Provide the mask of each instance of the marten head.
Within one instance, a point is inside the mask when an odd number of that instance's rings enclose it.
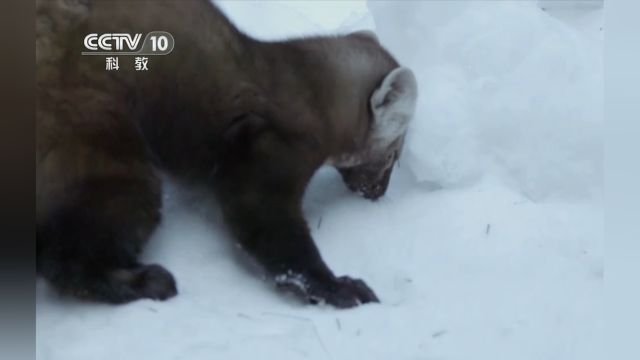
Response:
[[[393,166],[401,154],[407,129],[415,110],[417,95],[417,84],[413,73],[410,69],[400,66],[377,41],[373,33],[356,33],[361,43],[366,42],[368,49],[360,54],[376,60],[369,61],[365,69],[360,71],[370,74],[383,73],[382,78],[378,80],[373,92],[368,93],[366,128],[364,138],[353,152],[343,155],[338,159],[333,159],[333,163],[341,174],[345,182],[350,189],[361,194],[366,198],[375,200],[386,192]],[[366,58],[363,64],[367,63]]]

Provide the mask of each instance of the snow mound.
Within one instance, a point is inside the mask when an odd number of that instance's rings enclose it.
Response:
[[[602,43],[557,20],[530,2],[420,2],[390,3],[373,1],[368,4],[376,20],[376,29],[382,40],[400,60],[415,71],[420,88],[420,97],[415,118],[409,131],[404,160],[417,181],[434,183],[442,187],[469,186],[488,174],[497,175],[507,185],[533,200],[588,197],[599,194],[602,184],[602,134],[603,98]]]
[[[264,1],[248,0],[250,1],[219,1],[215,2],[239,29],[255,38],[262,40],[279,40],[303,36],[324,35],[332,35],[366,29],[374,29],[373,20],[364,1],[346,1],[338,0],[316,1],[283,0],[276,3]]]

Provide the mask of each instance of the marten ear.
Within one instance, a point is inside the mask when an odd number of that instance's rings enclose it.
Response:
[[[379,43],[379,40],[377,36],[374,31],[368,30],[359,30],[361,31],[356,31],[350,34],[352,35],[359,36],[370,39],[376,42],[377,43]]]
[[[262,117],[253,113],[246,113],[232,119],[227,126],[224,133],[224,140],[229,144],[246,144],[266,128],[267,124],[266,120]]]
[[[417,99],[417,83],[414,75],[412,71],[405,67],[398,67],[389,73],[383,80],[380,86],[376,89],[371,97],[370,102],[373,118],[373,136],[380,140],[393,141],[403,134],[407,128],[410,120],[414,113]]]

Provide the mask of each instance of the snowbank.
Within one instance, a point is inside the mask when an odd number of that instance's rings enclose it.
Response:
[[[321,35],[330,35],[365,29],[374,30],[373,19],[369,13],[365,1],[349,1],[337,0],[315,1],[283,0],[276,2],[250,0],[246,1],[235,1],[215,1],[218,5],[242,31],[256,38],[263,40],[278,40],[302,36]]]
[[[488,174],[496,175],[515,190],[534,200],[597,196],[602,186],[602,143],[603,97],[602,43],[600,39],[590,38],[538,8],[535,3],[515,1],[461,2],[440,2],[436,1],[389,3],[372,1],[369,5],[376,20],[377,31],[386,45],[404,62],[416,72],[420,87],[420,96],[416,118],[409,134],[405,161],[417,180],[435,183],[446,188],[472,184]]]

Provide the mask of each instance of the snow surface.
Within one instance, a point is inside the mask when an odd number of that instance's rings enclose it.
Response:
[[[181,189],[167,178],[163,224],[151,241],[143,258],[165,265],[177,277],[180,295],[166,302],[142,301],[116,307],[61,298],[41,279],[36,283],[37,358],[42,360],[135,359],[335,359],[584,360],[605,358],[602,349],[603,210],[601,204],[602,180],[602,7],[542,11],[535,2],[512,1],[336,2],[240,2],[222,3],[222,7],[243,30],[262,39],[373,29],[397,58],[415,71],[420,90],[417,109],[400,167],[395,170],[387,196],[373,203],[348,192],[333,169],[321,169],[309,187],[304,206],[313,235],[326,261],[336,273],[362,277],[376,292],[383,303],[341,311],[332,308],[305,306],[276,292],[258,277],[248,258],[232,244],[214,202],[198,192]]]

